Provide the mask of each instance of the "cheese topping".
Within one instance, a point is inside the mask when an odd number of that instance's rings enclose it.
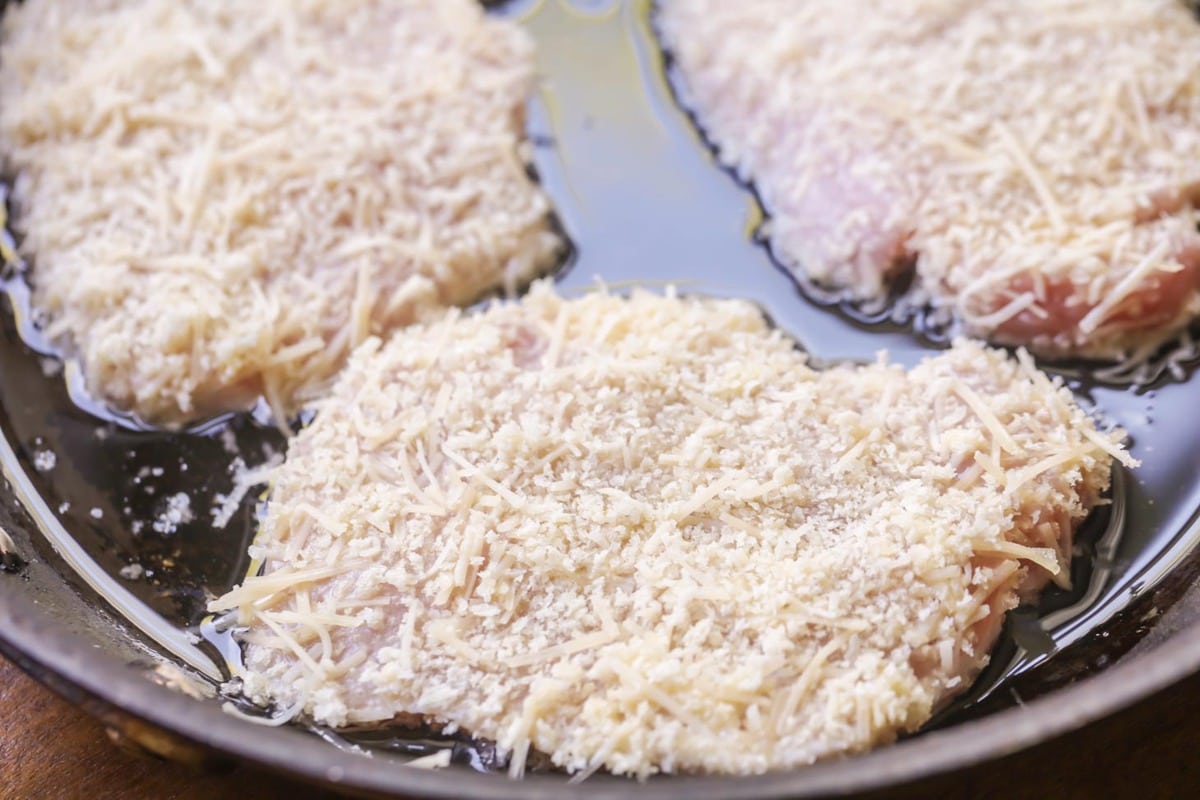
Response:
[[[531,749],[582,775],[601,767],[642,776],[659,771],[759,772],[871,747],[919,726],[983,664],[997,623],[1021,589],[1065,572],[1069,534],[1108,487],[1111,453],[1126,459],[1118,433],[1100,433],[1067,392],[1019,361],[964,341],[908,372],[884,362],[819,371],[749,303],[634,292],[627,298],[598,293],[566,301],[541,283],[523,300],[467,316],[456,313],[362,345],[274,476],[266,517],[251,552],[265,570],[213,604],[213,611],[236,609],[247,628],[245,688],[250,697],[336,725],[384,722],[403,712],[499,742],[517,775]]]
[[[524,102],[531,88],[534,56],[531,39],[512,22],[488,18],[475,0],[371,0],[349,4],[327,0],[267,0],[250,5],[232,0],[32,0],[6,8],[0,52],[0,146],[17,176],[14,197],[24,253],[33,261],[34,302],[49,313],[48,334],[79,351],[91,392],[155,421],[171,423],[245,406],[264,395],[281,419],[321,388],[361,340],[411,322],[432,307],[472,302],[485,292],[547,269],[560,245],[548,228],[548,202],[527,175],[522,136]]]
[[[1148,348],[1176,333],[1200,312],[1200,240],[1194,203],[1200,187],[1200,26],[1179,0],[983,0],[908,0],[892,3],[803,0],[663,0],[656,21],[681,74],[682,94],[726,163],[755,185],[771,218],[766,230],[781,261],[815,281],[861,300],[885,297],[887,280],[914,260],[920,298],[950,310],[969,334],[1026,345],[1043,352],[1111,356]]]

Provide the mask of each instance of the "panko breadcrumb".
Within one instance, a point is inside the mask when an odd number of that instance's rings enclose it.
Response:
[[[1066,391],[1020,360],[964,342],[908,371],[884,362],[819,371],[748,302],[634,293],[562,299],[541,283],[523,301],[432,321],[362,345],[275,475],[266,516],[251,551],[265,569],[210,606],[215,611],[238,609],[246,626],[244,688],[254,700],[337,726],[384,722],[409,714],[498,743],[519,775],[532,749],[567,771],[757,773],[869,748],[919,726],[979,671],[1005,612],[1047,579],[1065,577],[1073,530],[1108,487],[1112,457],[1125,458],[1118,433],[1101,433]]]
[[[778,257],[792,269],[859,300],[879,300],[897,275],[915,267],[918,295],[953,313],[965,333],[1046,353],[1109,357],[1147,354],[1200,314],[1200,240],[1194,203],[1200,191],[1200,26],[1180,0],[980,0],[907,0],[900,2],[793,0],[661,0],[656,23],[679,71],[681,94],[725,162],[757,187],[770,219],[765,230]]]
[[[548,224],[549,204],[527,174],[522,115],[535,68],[532,41],[515,23],[487,17],[475,0],[263,0],[32,0],[7,5],[0,51],[0,148],[15,173],[16,224],[33,267],[34,302],[49,315],[48,334],[79,354],[91,393],[155,422],[174,423],[248,405],[261,394],[281,416],[321,388],[358,342],[410,322],[432,307],[470,303],[488,290],[519,281],[553,265],[560,243]]]

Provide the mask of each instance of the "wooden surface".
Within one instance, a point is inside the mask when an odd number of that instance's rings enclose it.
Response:
[[[1078,733],[1008,759],[917,787],[874,796],[869,800],[908,800],[912,798],[1015,800],[1021,798],[1136,798],[1142,800],[1200,797],[1200,680],[1197,676],[1154,697],[1135,708]],[[101,726],[0,659],[0,799],[15,800],[30,798],[82,798],[89,800],[136,798],[183,800],[214,798],[312,800],[330,795],[244,768],[222,776],[202,775],[177,765],[133,756],[113,748]]]

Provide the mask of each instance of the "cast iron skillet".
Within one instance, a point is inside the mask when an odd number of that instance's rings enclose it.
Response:
[[[1011,753],[1115,711],[1200,668],[1200,591],[1190,591],[1200,567],[1200,480],[1190,379],[1195,348],[1159,362],[1135,389],[1088,364],[1049,365],[1099,411],[1132,432],[1132,451],[1146,463],[1131,475],[1119,471],[1113,510],[1090,521],[1073,571],[1074,591],[1049,591],[1041,606],[1014,614],[989,668],[973,690],[918,735],[863,757],[750,779],[664,778],[641,784],[600,775],[570,786],[560,774],[531,774],[520,784],[460,766],[439,773],[405,768],[398,754],[376,750],[370,758],[326,732],[259,726],[222,712],[222,698],[187,696],[176,688],[213,690],[197,677],[222,665],[218,651],[190,640],[208,597],[225,591],[246,575],[245,547],[253,533],[253,498],[246,500],[228,529],[212,529],[206,509],[216,495],[229,489],[226,431],[241,458],[260,462],[281,439],[251,414],[211,420],[185,433],[157,432],[90,402],[69,362],[63,379],[55,350],[41,338],[21,268],[9,267],[0,280],[0,525],[15,540],[17,554],[0,571],[0,653],[96,715],[128,741],[166,757],[202,765],[244,760],[308,780],[362,793],[441,797],[604,797],[820,796],[896,785]],[[543,86],[529,111],[536,167],[575,250],[557,278],[566,293],[596,282],[678,283],[682,290],[752,299],[819,362],[869,358],[883,347],[907,365],[946,344],[935,327],[916,317],[844,308],[792,283],[753,236],[760,213],[752,195],[712,163],[705,144],[672,97],[669,68],[653,43],[647,0],[512,0],[494,11],[520,17],[538,41]],[[160,531],[152,524],[165,496],[178,490],[189,493],[197,518]],[[54,468],[36,468],[46,451],[57,454]]]

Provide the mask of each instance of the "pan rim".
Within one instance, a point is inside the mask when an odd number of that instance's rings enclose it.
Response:
[[[94,715],[101,710],[135,718],[226,757],[285,776],[350,792],[432,798],[624,798],[635,792],[642,798],[715,798],[736,795],[743,798],[817,797],[891,788],[1000,758],[1072,731],[1112,714],[1200,670],[1200,626],[1182,630],[1152,650],[1128,657],[1076,683],[1021,705],[881,748],[867,754],[790,771],[743,777],[687,776],[652,780],[642,785],[619,777],[568,784],[558,775],[532,775],[521,781],[463,770],[402,769],[392,759],[372,759],[338,749],[296,728],[265,729],[222,712],[215,702],[200,702],[147,680],[144,673],[97,649],[83,637],[66,631],[10,582],[0,582],[0,652],[41,682]]]

